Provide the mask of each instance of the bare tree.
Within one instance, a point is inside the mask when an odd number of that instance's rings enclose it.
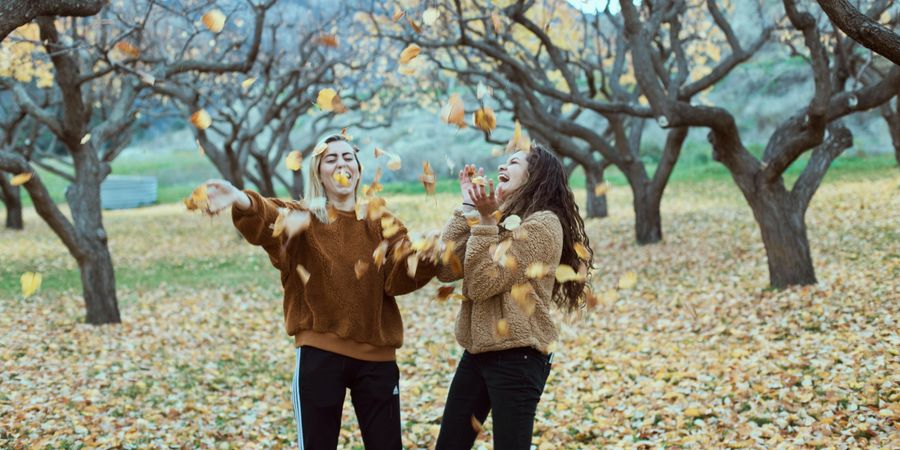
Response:
[[[27,24],[37,17],[42,16],[62,16],[85,17],[97,14],[107,2],[107,0],[4,0],[0,5],[0,42],[4,39],[8,34],[20,26]]]
[[[714,160],[721,162],[729,171],[748,203],[760,228],[768,259],[770,282],[773,287],[815,283],[816,279],[811,257],[804,217],[810,201],[832,161],[852,144],[852,134],[839,120],[848,114],[877,107],[896,95],[900,86],[900,67],[893,67],[879,83],[853,91],[844,91],[842,86],[835,86],[829,76],[829,56],[823,44],[815,18],[807,12],[798,10],[793,0],[784,0],[784,8],[791,27],[802,34],[814,81],[814,93],[808,105],[780,124],[771,136],[761,158],[757,158],[746,149],[741,138],[733,115],[722,107],[693,105],[679,98],[667,85],[671,72],[655,70],[655,62],[659,57],[659,51],[650,38],[660,23],[680,21],[685,10],[683,1],[646,1],[641,6],[641,11],[629,0],[619,0],[638,82],[647,98],[659,123],[666,127],[696,126],[709,128]],[[782,177],[786,169],[806,152],[811,152],[808,163],[792,188],[788,190]],[[713,13],[712,17],[718,27],[727,35],[733,34],[730,24],[723,15]],[[670,44],[677,47],[680,43],[675,40]],[[715,0],[707,0],[707,4],[715,4]]]
[[[869,13],[863,13],[847,0],[816,0],[834,24],[850,37],[864,46],[890,60],[895,64],[900,65],[900,36],[887,27],[877,21],[877,17]],[[890,1],[880,0],[871,9],[884,8]]]
[[[53,17],[43,16],[37,19],[41,41],[54,66],[54,78],[61,100],[58,112],[38,104],[23,84],[0,79],[0,84],[11,90],[19,107],[40,123],[58,139],[72,161],[71,185],[66,192],[66,199],[71,211],[71,220],[54,204],[40,176],[22,154],[0,150],[0,170],[11,173],[34,173],[33,177],[24,184],[38,213],[57,235],[78,263],[87,313],[86,320],[90,324],[120,323],[115,284],[115,275],[107,243],[107,234],[102,222],[99,186],[110,172],[110,164],[120,153],[130,138],[138,113],[138,100],[154,81],[148,73],[155,73],[160,80],[189,71],[225,72],[247,70],[252,66],[258,51],[266,11],[272,3],[250,4],[255,24],[253,38],[239,58],[223,56],[218,60],[178,59],[161,59],[146,67],[138,66],[128,51],[125,58],[112,58],[113,51],[123,49],[119,43],[132,39],[137,41],[153,13],[168,14],[167,10],[151,0],[134,8],[139,14],[129,15],[120,11],[110,11],[105,20],[119,19],[114,33],[93,35],[75,19],[70,19],[65,34],[61,34]],[[102,118],[95,113],[92,95],[104,89],[116,98]]]

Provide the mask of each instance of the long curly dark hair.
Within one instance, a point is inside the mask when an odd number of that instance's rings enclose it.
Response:
[[[567,173],[559,159],[546,147],[533,141],[527,156],[527,180],[511,194],[501,205],[503,217],[516,214],[523,220],[533,213],[546,210],[554,212],[562,224],[563,242],[560,264],[567,264],[577,272],[582,271],[589,273],[593,267],[593,253],[572,191],[569,186]],[[559,307],[571,312],[577,310],[584,302],[585,280],[562,283],[554,282],[552,300]],[[583,244],[589,255],[587,261],[580,259],[575,249],[577,243]]]

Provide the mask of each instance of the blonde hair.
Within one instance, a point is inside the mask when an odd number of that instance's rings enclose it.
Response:
[[[336,134],[328,136],[318,143],[315,148],[313,156],[308,159],[308,164],[305,188],[306,199],[311,213],[322,223],[330,223],[327,204],[327,198],[325,189],[319,172],[319,168],[321,161],[327,153],[327,145],[334,142],[342,141],[348,143],[354,150],[354,157],[358,165],[359,178],[354,189],[354,202],[358,199],[363,168],[356,155],[359,151],[359,148],[343,135]],[[319,151],[317,150],[324,146],[324,150]]]

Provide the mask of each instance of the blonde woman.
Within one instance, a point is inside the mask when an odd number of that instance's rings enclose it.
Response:
[[[333,449],[337,447],[345,392],[349,389],[366,449],[401,449],[399,390],[399,371],[394,354],[404,341],[402,321],[394,296],[409,293],[425,285],[436,273],[436,267],[428,261],[418,265],[414,276],[408,275],[407,258],[396,252],[409,252],[407,231],[399,222],[394,221],[397,232],[383,233],[382,223],[391,223],[389,214],[369,214],[359,221],[357,217],[357,199],[362,168],[357,157],[358,149],[341,134],[327,137],[309,160],[306,191],[312,200],[308,202],[289,202],[261,196],[250,190],[240,191],[226,181],[212,180],[207,183],[209,202],[215,205],[232,205],[233,224],[249,243],[263,247],[275,267],[280,271],[284,294],[283,308],[286,332],[294,338],[296,357],[292,387],[292,398],[299,449]],[[290,211],[283,218],[285,232],[274,238],[272,227],[283,207]],[[383,253],[383,261],[373,261],[373,253]]]

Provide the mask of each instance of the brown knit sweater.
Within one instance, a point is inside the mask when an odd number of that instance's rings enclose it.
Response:
[[[251,199],[251,207],[245,210],[232,208],[232,218],[235,226],[248,242],[265,248],[273,266],[280,270],[284,294],[283,306],[286,332],[294,338],[296,346],[308,345],[358,359],[372,361],[395,360],[395,350],[403,344],[403,324],[394,296],[411,292],[425,285],[436,273],[436,267],[423,261],[419,263],[414,279],[408,276],[405,258],[395,264],[391,255],[399,242],[408,239],[405,226],[389,238],[389,250],[380,269],[373,263],[373,253],[383,240],[380,220],[357,220],[355,213],[338,211],[336,219],[329,224],[322,223],[313,215],[308,229],[287,241],[287,236],[272,237],[272,225],[276,220],[279,208],[300,209],[299,203],[264,197],[255,192],[246,190]],[[296,269],[300,263],[310,274],[307,284],[303,283]],[[357,280],[355,265],[360,260],[370,266]]]
[[[525,218],[520,225],[522,238],[513,239],[513,233],[495,225],[476,225],[469,227],[461,211],[457,210],[444,229],[442,240],[454,242],[457,255],[463,262],[463,293],[467,299],[461,303],[456,326],[456,337],[460,345],[473,354],[519,347],[532,347],[546,353],[549,345],[557,338],[558,333],[550,314],[554,276],[560,261],[563,235],[560,221],[554,213],[549,211],[536,212]],[[492,258],[492,246],[508,239],[513,241],[505,254],[514,258],[517,264],[515,269],[500,267]],[[530,283],[533,291],[527,294],[534,303],[534,310],[530,315],[510,296],[513,285]],[[549,275],[540,279],[530,279],[525,276],[526,269],[534,262],[540,262],[549,267]],[[461,274],[453,273],[450,267],[442,266],[438,274],[439,280],[447,282],[459,279]],[[497,322],[504,318],[508,325],[508,336],[500,336],[497,330]]]

